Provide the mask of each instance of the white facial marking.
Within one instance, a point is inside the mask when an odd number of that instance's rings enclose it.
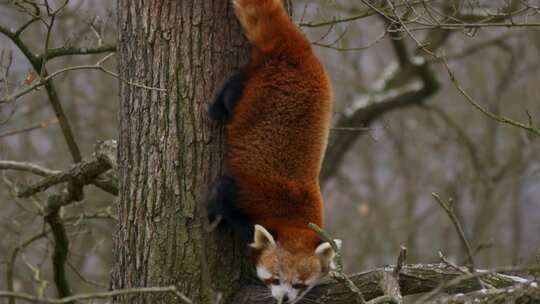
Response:
[[[271,291],[273,297],[278,300],[282,299],[286,295],[288,298],[288,302],[295,300],[298,295],[299,291],[292,288],[292,286],[288,284],[281,283],[280,285],[273,285],[270,287]]]
[[[288,294],[289,302],[292,301],[293,301],[297,298],[299,291],[299,290],[291,288],[290,289],[290,290]]]
[[[285,292],[285,290],[280,286],[282,285],[272,285],[270,286],[271,292],[273,297],[279,300],[280,299],[282,298]]]
[[[257,272],[257,276],[262,280],[266,280],[271,278],[272,276],[272,275],[267,269],[262,266],[259,266],[256,268]]]

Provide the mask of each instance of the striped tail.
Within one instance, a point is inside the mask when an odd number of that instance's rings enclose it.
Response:
[[[285,43],[288,40],[296,40],[300,39],[304,41],[305,39],[295,26],[290,20],[281,0],[233,0],[235,13],[241,24],[244,29],[246,35],[251,44],[263,52],[270,52],[281,43]]]

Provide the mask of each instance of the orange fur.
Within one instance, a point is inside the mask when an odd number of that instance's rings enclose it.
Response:
[[[259,62],[261,57],[270,54],[285,54],[290,57],[299,56],[303,56],[306,52],[311,54],[311,47],[309,42],[290,20],[284,8],[281,0],[233,0],[235,13],[245,31],[246,36],[253,46],[251,63]]]
[[[247,69],[247,78],[242,96],[238,102],[227,128],[228,136],[227,167],[239,185],[238,208],[245,212],[254,222],[263,226],[277,236],[277,241],[287,250],[312,254],[320,239],[307,225],[311,222],[323,227],[323,203],[319,182],[319,174],[327,141],[331,112],[331,86],[324,68],[313,52],[310,43],[289,19],[280,0],[234,0],[235,11],[253,47],[252,57]]]

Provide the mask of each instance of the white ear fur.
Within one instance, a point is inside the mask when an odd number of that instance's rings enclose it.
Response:
[[[329,262],[334,258],[335,254],[334,250],[329,242],[324,242],[316,248],[315,253],[318,256],[322,259],[328,262]],[[342,245],[342,241],[338,239],[334,239],[334,241],[338,249],[339,250],[340,250]]]
[[[265,248],[276,246],[276,243],[273,237],[263,226],[259,225],[255,225],[254,230],[254,242],[250,244],[251,247],[258,250],[267,249]]]

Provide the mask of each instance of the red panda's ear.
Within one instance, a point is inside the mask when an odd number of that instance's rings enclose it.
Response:
[[[250,244],[250,248],[251,247],[257,250],[262,250],[266,249],[270,247],[276,246],[276,243],[273,237],[263,226],[259,225],[255,225],[254,230],[254,239],[253,243]]]
[[[325,262],[329,264],[334,257],[336,253],[329,242],[325,242],[321,244],[315,249],[315,254]],[[338,239],[335,239],[334,241],[339,250],[341,249],[342,241]]]

